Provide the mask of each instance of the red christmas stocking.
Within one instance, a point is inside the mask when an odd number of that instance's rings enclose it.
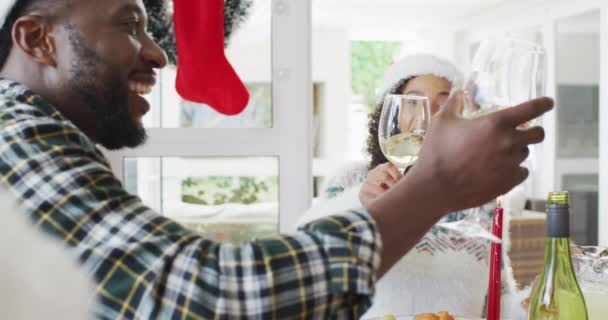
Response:
[[[249,100],[249,93],[231,65],[226,59],[224,51],[224,0],[174,0],[174,21],[178,53],[178,67],[176,85],[177,91],[184,99],[195,102],[207,104],[222,114],[235,115],[241,112],[246,106]]]

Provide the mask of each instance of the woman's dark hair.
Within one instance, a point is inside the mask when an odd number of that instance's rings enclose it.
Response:
[[[368,129],[369,135],[367,141],[367,152],[371,158],[368,168],[370,171],[381,164],[388,162],[388,160],[382,152],[378,138],[378,129],[380,117],[382,112],[384,95],[377,104],[375,110],[369,116]],[[385,94],[401,94],[409,80],[413,79],[414,77],[400,80]]]

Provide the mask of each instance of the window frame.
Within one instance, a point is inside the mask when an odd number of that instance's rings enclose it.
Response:
[[[313,113],[311,53],[311,2],[296,0],[271,0],[271,47],[273,128],[254,129],[161,128],[148,128],[149,141],[139,148],[114,151],[104,150],[118,179],[123,180],[125,158],[154,157],[237,157],[243,156],[262,157],[277,157],[279,161],[279,232],[295,232],[298,219],[310,206],[312,201],[312,119]],[[162,94],[151,94],[153,105],[160,106]]]

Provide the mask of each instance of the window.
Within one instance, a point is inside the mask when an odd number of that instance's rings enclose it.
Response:
[[[207,106],[184,101],[175,92],[175,67],[168,67],[160,72],[160,82],[149,97],[153,109],[144,120],[149,136],[149,142],[140,148],[107,153],[116,175],[122,178],[127,189],[139,195],[146,204],[166,216],[173,218],[207,237],[234,242],[239,242],[271,233],[295,231],[297,218],[310,206],[312,195],[311,167],[312,157],[312,94],[310,70],[310,20],[310,4],[305,1],[255,0],[249,18],[233,36],[226,50],[228,59],[250,91],[251,99],[244,113],[235,117],[227,117],[215,113]],[[294,38],[302,40],[293,43]]]
[[[162,79],[160,90],[162,90],[162,101],[160,110],[162,115],[155,125],[164,128],[228,128],[232,129],[255,128],[272,128],[272,82],[244,82],[250,94],[250,101],[242,113],[235,116],[226,116],[219,113],[207,105],[197,103],[181,99],[174,88],[176,76],[176,68],[172,66],[163,70],[161,74]],[[265,72],[263,69],[259,72]]]
[[[156,158],[125,158],[125,168],[124,179],[127,190],[132,193],[140,195],[145,202],[164,215],[174,219],[202,234],[217,240],[229,241],[237,243],[261,236],[278,233],[278,162],[276,158],[253,157],[223,158],[214,157],[208,158],[184,158],[158,157]]]

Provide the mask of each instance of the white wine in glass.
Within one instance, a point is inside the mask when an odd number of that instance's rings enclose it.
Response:
[[[423,96],[390,94],[386,96],[381,114],[378,132],[378,136],[381,149],[386,158],[402,172],[408,167],[415,163],[422,145],[426,131],[430,123],[430,112],[429,99]]]
[[[408,166],[416,162],[420,150],[424,139],[424,135],[413,133],[402,133],[382,140],[380,141],[380,145],[383,152],[387,159],[397,167],[403,170]]]

